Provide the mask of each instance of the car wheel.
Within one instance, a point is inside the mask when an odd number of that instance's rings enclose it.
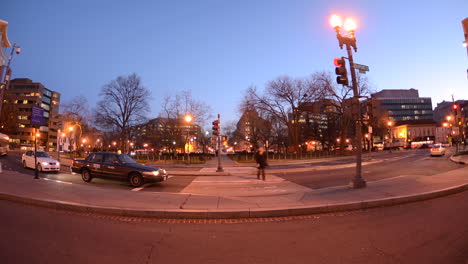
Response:
[[[23,167],[26,168],[27,168],[26,163],[25,159],[24,161],[23,159]]]
[[[91,182],[92,178],[92,176],[89,170],[85,169],[83,169],[81,174],[82,176],[82,180],[85,182]]]
[[[135,187],[140,187],[143,183],[143,179],[141,175],[137,173],[132,173],[129,178],[129,180],[132,186]]]

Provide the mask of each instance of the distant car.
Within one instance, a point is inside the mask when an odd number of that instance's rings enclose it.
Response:
[[[92,153],[84,160],[73,160],[71,168],[72,172],[75,173],[81,174],[83,181],[90,182],[94,177],[115,179],[120,180],[129,181],[132,186],[137,187],[141,186],[145,181],[160,182],[166,180],[168,176],[167,172],[163,169],[142,165],[138,163],[126,154],[120,154],[109,152],[98,152]]]
[[[442,144],[434,144],[430,150],[431,157],[432,156],[441,156],[445,155],[446,150],[443,146]]]
[[[28,151],[22,155],[22,163],[24,168],[33,168],[33,169],[37,166],[38,171],[42,172],[46,171],[50,171],[59,172],[60,170],[60,163],[56,160],[50,157],[46,152],[42,151],[37,151],[37,161],[36,165],[35,162],[34,151],[30,150],[31,151]]]

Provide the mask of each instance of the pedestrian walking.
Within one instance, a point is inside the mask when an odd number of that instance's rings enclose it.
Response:
[[[267,153],[266,153],[264,148],[262,147],[261,146],[255,154],[255,160],[257,164],[258,171],[257,172],[257,179],[260,179],[260,175],[262,175],[262,178],[265,182],[265,169],[268,165],[267,160]]]

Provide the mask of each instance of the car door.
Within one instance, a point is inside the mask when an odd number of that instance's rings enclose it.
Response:
[[[31,166],[30,163],[30,156],[32,151],[27,151],[24,155],[24,160],[26,167],[30,167]]]
[[[34,151],[28,151],[28,153],[27,153],[25,158],[27,166],[27,167],[31,168],[35,168],[35,162],[34,155]]]
[[[120,163],[118,158],[118,154],[110,153],[106,153],[104,156],[104,160],[103,164],[102,169],[103,176],[110,178],[119,179],[125,178],[127,177],[122,174],[123,169],[122,164]]]
[[[86,167],[90,170],[92,175],[99,176],[97,175],[101,176],[102,174],[102,166],[103,162],[104,154],[100,153],[93,153],[88,157]]]

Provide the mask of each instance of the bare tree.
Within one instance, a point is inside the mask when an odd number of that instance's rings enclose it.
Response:
[[[241,117],[235,128],[233,135],[236,141],[239,141],[239,143],[244,143],[243,148],[247,144],[249,149],[251,145],[255,149],[260,146],[267,146],[269,141],[271,143],[271,124],[269,120],[271,116],[268,112],[260,111],[255,104],[252,95],[246,92],[239,106],[239,110],[241,114]]]
[[[190,114],[193,118],[192,122],[200,127],[206,124],[211,115],[212,110],[206,103],[197,100],[192,97],[191,91],[182,91],[172,95],[166,95],[163,100],[162,107],[159,117],[159,122],[163,129],[160,131],[165,131],[163,136],[170,144],[165,147],[173,150],[174,154],[176,148],[183,148],[185,141],[187,140],[186,135],[181,129],[184,125],[183,117],[187,114]],[[199,131],[193,131],[190,133],[195,133],[198,139],[202,137]],[[176,142],[176,145],[171,143]]]
[[[352,89],[343,85],[336,84],[330,72],[326,72],[322,71],[314,74],[317,81],[326,91],[327,96],[330,100],[329,102],[338,114],[341,121],[341,125],[339,125],[340,145],[341,145],[340,149],[344,149],[345,139],[347,138],[350,128],[351,121],[353,121],[352,111],[352,99],[354,95]],[[369,95],[371,89],[371,85],[365,75],[357,74],[358,90],[360,98]],[[336,125],[330,123],[329,129],[336,129]],[[334,131],[329,131],[328,135],[334,134]],[[331,120],[333,123],[337,119]]]
[[[87,98],[81,95],[82,96],[77,96],[68,101],[62,105],[62,115],[65,121],[74,121],[78,122],[82,124],[87,123],[89,120],[90,112],[88,108],[87,109],[88,104],[89,106]]]
[[[149,108],[148,99],[151,92],[142,86],[140,77],[134,73],[128,76],[120,76],[103,86],[100,94],[101,100],[99,101],[95,110],[95,122],[104,128],[109,129],[115,128],[119,134],[119,145],[124,151],[128,150],[127,140],[129,135],[129,131],[131,127],[141,123],[146,119],[145,114],[149,112]]]
[[[305,102],[322,100],[325,91],[322,86],[320,86],[316,79],[312,76],[308,78],[298,79],[293,79],[287,76],[283,76],[269,82],[266,87],[264,95],[260,95],[256,88],[252,86],[246,91],[252,97],[252,102],[262,114],[267,113],[284,123],[287,126],[292,146],[291,150],[296,151],[298,147],[299,139],[299,123],[300,115],[299,106]]]

